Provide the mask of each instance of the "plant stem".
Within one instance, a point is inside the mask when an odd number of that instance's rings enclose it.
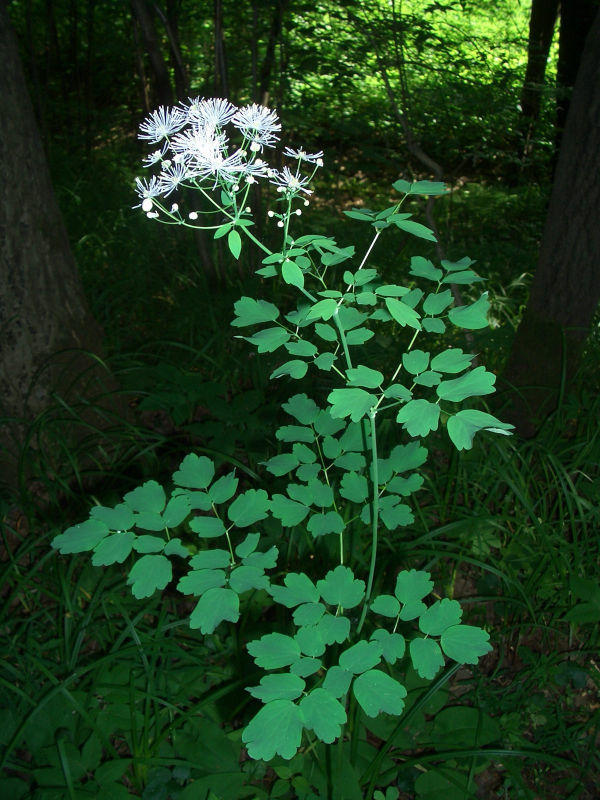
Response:
[[[376,425],[376,416],[377,412],[374,407],[369,413],[371,437],[372,471],[373,499],[371,511],[372,521],[372,535],[371,556],[368,580],[363,606],[357,632],[360,633],[366,617],[368,603],[372,590],[377,553],[378,533],[379,505],[378,476]]]

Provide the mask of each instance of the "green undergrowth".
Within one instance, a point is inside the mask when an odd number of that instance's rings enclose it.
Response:
[[[433,458],[412,527],[403,539],[382,536],[379,579],[389,582],[398,564],[431,570],[437,593],[462,600],[466,621],[489,629],[494,647],[478,673],[465,666],[434,695],[425,696],[424,682],[409,673],[407,710],[398,723],[390,716],[372,720],[357,714],[359,763],[367,768],[379,751],[381,796],[429,800],[442,790],[448,797],[537,797],[590,798],[595,796],[598,678],[594,664],[600,608],[597,580],[599,514],[596,502],[600,477],[600,437],[592,422],[598,414],[598,398],[583,393],[576,402],[571,395],[534,441],[489,440],[459,458],[441,439],[433,441]],[[19,798],[97,797],[196,798],[211,785],[214,798],[312,797],[323,789],[325,749],[304,747],[292,761],[274,760],[267,765],[238,759],[241,729],[256,708],[244,687],[258,681],[244,643],[271,630],[274,610],[260,591],[249,596],[243,625],[203,638],[178,619],[188,611],[186,600],[168,591],[164,601],[134,601],[127,590],[122,567],[94,570],[79,558],[66,562],[49,551],[49,539],[79,517],[90,496],[82,494],[67,504],[57,486],[56,494],[26,514],[14,504],[4,506],[2,521],[2,659],[0,693],[4,795]],[[344,753],[346,745],[333,748],[332,774],[349,793],[338,797],[357,797]],[[300,530],[291,534],[303,563],[330,558],[326,551]],[[159,463],[165,473],[178,456],[172,442],[172,457],[152,458],[139,471],[156,476]],[[95,488],[93,499],[110,505],[117,493],[108,480]],[[260,486],[240,457],[238,473],[247,486]],[[289,552],[283,571],[294,569]],[[223,456],[222,470],[236,463]],[[132,486],[140,476],[129,467]],[[360,560],[360,541],[352,553]],[[284,788],[290,778],[294,795]],[[190,418],[181,410],[181,425]]]

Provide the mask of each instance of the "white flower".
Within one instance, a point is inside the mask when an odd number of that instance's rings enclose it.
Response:
[[[243,107],[239,109],[232,119],[233,125],[239,129],[246,138],[259,145],[264,145],[271,146],[276,139],[280,138],[276,135],[281,129],[281,125],[278,120],[276,112],[272,111],[265,107],[257,104],[251,104]]]
[[[190,173],[186,164],[175,164],[163,170],[159,177],[160,182],[166,197],[179,187],[179,186],[185,179],[190,177]]]
[[[200,156],[213,155],[225,148],[227,140],[225,134],[215,134],[214,130],[209,130],[203,127],[195,126],[174,136],[170,144],[173,151],[175,153],[174,160],[184,158],[196,158]]]
[[[308,177],[303,177],[293,174],[288,167],[284,167],[281,172],[274,171],[274,175],[270,178],[270,182],[275,184],[278,188],[277,191],[286,192],[296,195],[302,192],[306,194],[312,194],[312,190],[305,188],[309,181]]]
[[[188,214],[188,218],[191,220],[196,220],[198,217],[198,213],[194,211],[193,211]]]
[[[151,198],[145,198],[142,203],[141,207],[143,211],[148,212],[152,210],[153,206],[153,202]]]
[[[154,151],[144,158],[142,163],[146,167],[150,167],[162,160],[168,149],[168,146],[165,142],[162,147]]]
[[[176,108],[169,109],[161,106],[160,108],[148,116],[140,125],[140,132],[137,136],[141,139],[145,139],[151,142],[158,142],[181,129],[185,124],[187,120],[185,115],[180,109]]]
[[[135,179],[136,183],[136,191],[139,197],[145,199],[161,195],[163,192],[163,188],[159,180],[153,175],[149,180],[137,178]]]
[[[194,100],[190,100],[190,106],[183,106],[184,113],[186,113],[188,121],[201,126],[214,129],[222,127],[232,120],[238,109],[226,99],[218,98],[203,99],[197,98]]]
[[[323,157],[323,151],[311,154],[307,153],[301,148],[297,150],[287,147],[285,147],[283,153],[287,157],[295,159],[299,161],[304,161],[317,164],[319,166],[323,165],[322,155]]]

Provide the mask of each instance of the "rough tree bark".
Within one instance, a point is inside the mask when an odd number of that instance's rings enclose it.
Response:
[[[559,47],[556,82],[557,86],[555,152],[558,154],[568,114],[571,95],[578,73],[585,43],[599,6],[598,0],[561,0]]]
[[[527,307],[516,334],[504,375],[505,381],[519,389],[522,395],[512,400],[508,413],[522,436],[534,436],[542,419],[555,408],[564,373],[568,386],[578,367],[582,348],[600,299],[600,271],[598,267],[600,248],[600,86],[600,12],[598,12],[587,39],[572,97],[557,167],[536,270]]]
[[[542,91],[544,83],[547,62],[559,8],[559,0],[532,0],[529,30],[527,67],[520,100],[523,123],[524,143],[524,151],[527,152],[534,126],[539,117],[541,106]]]
[[[4,1],[0,0],[0,183],[3,188],[0,198],[0,479],[14,484],[15,472],[14,461],[26,424],[47,407],[54,388],[65,389],[66,379],[73,380],[73,349],[100,352],[101,330],[89,311],[63,223],[54,195],[39,133],[20,62],[15,35],[10,25]],[[76,368],[89,367],[90,359],[82,355],[76,362]]]

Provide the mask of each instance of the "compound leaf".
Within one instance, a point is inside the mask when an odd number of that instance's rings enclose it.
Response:
[[[128,557],[132,550],[135,534],[130,531],[119,531],[101,540],[99,544],[94,548],[94,553],[92,557],[92,562],[93,566],[107,566],[116,563],[122,563]]]
[[[206,489],[214,477],[215,471],[213,462],[207,457],[194,454],[189,454],[183,460],[180,465],[178,470],[173,474],[173,479],[176,484],[185,488],[200,489]],[[162,511],[161,507],[153,510]],[[138,510],[148,510],[146,509],[135,509]]]
[[[71,554],[84,552],[92,550],[105,538],[109,535],[109,529],[105,523],[95,519],[89,519],[84,522],[70,527],[65,531],[54,538],[51,546],[62,554]]]
[[[284,579],[285,586],[281,586],[271,585],[270,592],[276,602],[289,608],[295,607],[304,603],[318,603],[320,595],[316,587],[310,578],[304,573],[292,573],[287,574]]]
[[[369,641],[361,640],[344,651],[339,658],[339,666],[343,669],[354,674],[358,674],[370,669],[380,663],[383,650],[382,645],[376,641]]]
[[[259,489],[260,490],[249,489],[237,497],[228,509],[228,516],[231,522],[238,527],[247,527],[267,517],[270,504],[268,496],[265,490]]]
[[[476,664],[479,658],[492,650],[489,640],[489,634],[481,628],[460,624],[447,628],[443,633],[441,639],[441,646],[447,656],[462,664]]]
[[[278,669],[292,664],[300,658],[301,654],[300,648],[298,643],[293,637],[278,633],[273,633],[262,636],[260,639],[249,642],[247,646],[248,651],[255,661],[258,666],[268,670]]]
[[[419,628],[424,634],[429,635],[440,636],[448,628],[459,624],[462,617],[462,610],[460,604],[456,601],[446,598],[437,601],[422,614],[419,619]]]
[[[441,382],[436,389],[438,396],[442,399],[454,402],[459,402],[469,397],[486,395],[495,392],[494,385],[496,378],[495,374],[487,371],[484,366],[479,366],[455,379]]]
[[[301,695],[305,687],[305,681],[300,677],[296,675],[287,673],[268,675],[261,678],[259,686],[249,687],[245,689],[254,697],[260,700],[264,703],[279,699],[293,700]]]

